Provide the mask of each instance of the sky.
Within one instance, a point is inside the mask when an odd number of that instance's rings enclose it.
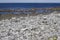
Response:
[[[0,3],[60,3],[60,0],[0,0]]]

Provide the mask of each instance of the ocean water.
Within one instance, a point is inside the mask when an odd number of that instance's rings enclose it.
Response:
[[[52,7],[59,7],[60,5],[60,3],[0,3],[0,8],[39,8]]]
[[[0,3],[0,9],[8,9],[12,8],[10,9],[14,8],[12,9],[19,8],[26,8],[24,9],[29,8],[49,8],[56,7],[60,7],[60,3]],[[8,12],[7,13],[5,12],[2,13],[1,11],[0,14],[7,14]]]

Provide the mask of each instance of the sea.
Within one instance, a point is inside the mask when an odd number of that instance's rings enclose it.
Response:
[[[49,8],[56,7],[60,7],[60,3],[0,3],[0,9],[11,9],[9,8],[13,9],[12,8],[14,9],[19,8],[23,9],[23,8],[27,9],[25,8]],[[7,14],[8,12],[7,13],[3,12],[5,13],[0,12],[0,14]]]

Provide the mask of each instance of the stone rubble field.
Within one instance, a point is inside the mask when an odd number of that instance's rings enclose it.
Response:
[[[19,17],[13,17],[10,19],[1,20],[0,23],[0,40],[60,40],[60,13],[54,12],[53,13],[46,15],[38,14],[40,15],[33,16]],[[52,38],[56,37],[55,38],[55,39]]]

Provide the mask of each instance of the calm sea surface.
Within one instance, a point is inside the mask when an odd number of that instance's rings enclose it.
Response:
[[[12,9],[19,8],[45,8],[56,7],[60,7],[60,3],[0,3],[0,9],[5,9],[14,8]],[[9,12],[2,12],[4,13],[0,12],[0,14],[5,14],[6,13],[7,14]]]
[[[60,3],[0,3],[0,8],[40,8],[51,7],[55,7],[60,6]]]

